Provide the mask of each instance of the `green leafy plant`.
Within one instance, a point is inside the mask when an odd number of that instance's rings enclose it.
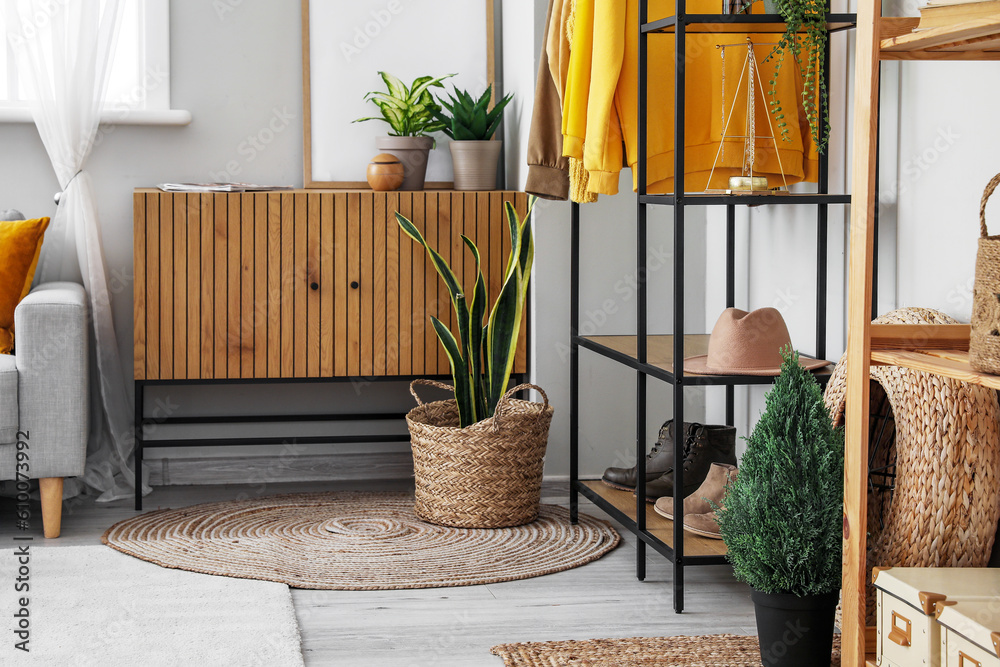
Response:
[[[375,120],[386,122],[391,128],[390,136],[426,136],[433,132],[443,130],[445,125],[434,116],[442,109],[429,90],[434,87],[444,88],[442,81],[456,74],[451,74],[436,78],[425,76],[419,77],[408,87],[400,80],[389,73],[380,71],[379,74],[386,85],[387,92],[375,91],[366,94],[364,100],[374,103],[381,112],[382,116],[359,118],[352,122],[360,122]]]
[[[475,243],[463,234],[462,238],[476,263],[476,278],[472,299],[467,299],[458,278],[438,252],[431,248],[415,225],[400,213],[395,214],[402,231],[426,249],[435,268],[448,289],[455,312],[459,331],[459,339],[437,318],[431,317],[434,329],[449,358],[461,424],[463,428],[493,415],[498,401],[506,391],[513,366],[534,253],[533,239],[529,222],[535,198],[531,196],[528,210],[522,222],[510,201],[505,203],[505,212],[511,239],[511,246],[502,287],[490,310],[487,314],[487,289],[481,270],[481,255]]]
[[[775,4],[786,25],[786,30],[770,54],[765,58],[765,62],[775,61],[775,70],[769,82],[769,111],[775,118],[783,140],[789,141],[789,130],[782,105],[776,94],[776,83],[787,53],[791,53],[802,74],[803,86],[801,97],[803,110],[809,125],[813,141],[819,153],[825,153],[831,127],[829,116],[828,93],[825,81],[825,60],[828,43],[828,31],[826,23],[826,3],[815,0],[775,0]],[[820,118],[820,103],[824,117]]]
[[[503,108],[511,101],[513,94],[509,94],[497,102],[493,109],[487,109],[492,96],[492,84],[479,98],[475,99],[466,91],[453,87],[454,95],[448,94],[449,101],[441,100],[441,104],[448,110],[448,114],[438,111],[434,117],[444,125],[443,131],[454,140],[487,140],[491,139],[502,121]]]
[[[736,576],[757,590],[766,593],[790,593],[801,596],[829,593],[840,588],[841,582],[843,511],[843,430],[834,428],[820,388],[812,374],[799,365],[797,353],[790,346],[782,350],[783,362],[780,373],[766,399],[766,408],[749,438],[737,477],[728,488],[722,508],[716,508],[721,534]]]

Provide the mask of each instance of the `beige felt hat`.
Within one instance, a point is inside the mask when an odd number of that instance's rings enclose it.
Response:
[[[777,376],[782,363],[781,349],[790,343],[790,337],[785,323],[779,311],[769,307],[748,312],[734,308],[727,309],[721,314],[714,327],[709,341],[708,354],[684,358],[684,372],[696,374]],[[798,362],[806,369],[813,370],[829,365],[830,361],[801,357]]]

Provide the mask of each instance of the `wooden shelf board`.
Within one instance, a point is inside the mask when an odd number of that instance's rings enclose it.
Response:
[[[673,372],[673,335],[649,335],[647,339],[647,363]],[[618,336],[604,335],[602,336],[587,336],[588,339],[633,358],[637,357],[637,348],[636,335],[624,335]],[[709,334],[689,334],[684,337],[685,356],[693,356],[707,354]]]
[[[674,359],[673,350],[673,335],[648,335],[647,340],[647,362],[651,365],[672,373],[674,369],[673,364]],[[586,336],[587,339],[632,358],[637,358],[636,335],[603,335],[601,336]],[[707,354],[710,334],[689,334],[684,336],[684,351],[685,357],[697,356]],[[827,373],[832,372],[833,365],[816,370],[817,373]],[[698,377],[722,377],[711,375],[697,375]],[[690,374],[686,373],[685,376],[695,377],[696,374]]]
[[[917,19],[893,17],[883,18],[881,24],[883,37],[879,57],[884,60],[985,60],[1000,59],[1000,15],[920,31],[914,31]]]
[[[582,483],[629,517],[634,522],[636,518],[636,499],[632,492],[617,490],[609,487],[599,480],[587,480]],[[725,555],[727,551],[725,544],[722,540],[716,540],[699,536],[691,533],[685,533],[684,542],[684,556],[715,555]],[[646,521],[647,531],[672,548],[674,543],[673,536],[673,528],[674,522],[663,517],[655,512],[652,504],[647,504]]]
[[[893,350],[926,350],[930,349],[951,350],[968,350],[971,328],[969,324],[928,325],[924,324],[871,324],[870,332],[872,349]]]
[[[923,371],[982,386],[1000,390],[1000,376],[980,372],[971,368],[968,359],[968,352],[963,350],[873,350],[871,356],[872,362],[883,365],[891,365]]]

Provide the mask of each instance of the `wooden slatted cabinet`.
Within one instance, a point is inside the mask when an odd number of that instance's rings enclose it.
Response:
[[[134,371],[135,380],[284,379],[448,375],[450,367],[428,319],[434,315],[454,329],[454,316],[449,296],[422,248],[400,231],[395,218],[396,210],[411,219],[452,266],[471,294],[475,267],[460,238],[463,233],[478,244],[491,297],[499,293],[510,242],[503,216],[503,202],[511,200],[522,215],[528,202],[524,193],[403,192],[397,193],[310,191],[217,194],[171,193],[142,189],[134,193],[135,234]],[[526,330],[523,326],[515,373],[526,371]]]

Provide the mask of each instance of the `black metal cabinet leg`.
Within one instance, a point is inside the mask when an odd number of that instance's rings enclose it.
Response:
[[[142,511],[142,474],[143,452],[143,437],[144,383],[140,381],[135,381],[134,412],[134,478],[135,500],[134,507],[136,511]]]
[[[675,613],[682,613],[684,609],[684,570],[682,557],[677,557],[674,562],[673,597],[673,604]]]

